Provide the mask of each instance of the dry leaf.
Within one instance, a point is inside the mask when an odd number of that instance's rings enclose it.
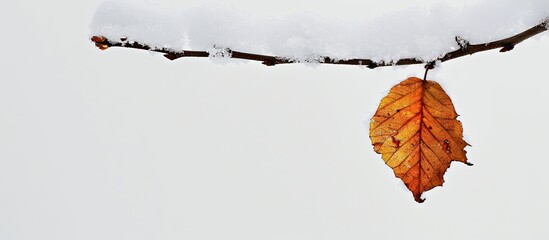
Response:
[[[401,179],[412,193],[416,201],[421,203],[425,200],[421,198],[422,193],[438,186],[442,186],[444,181],[443,177],[451,162],[458,161],[468,164],[464,148],[468,145],[462,138],[463,129],[460,121],[456,120],[457,115],[451,100],[439,84],[433,81],[424,81],[418,78],[411,77],[393,87],[387,96],[383,98],[370,124],[370,136],[375,151],[381,154],[386,164],[394,170],[395,176]]]

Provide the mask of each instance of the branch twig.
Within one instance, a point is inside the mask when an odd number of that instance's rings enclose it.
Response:
[[[549,29],[549,17],[539,24],[525,31],[510,37],[496,41],[485,43],[475,44],[471,44],[466,40],[458,36],[456,37],[456,41],[460,48],[454,51],[449,52],[434,60],[444,62],[467,55],[490,50],[500,48],[500,52],[506,52],[512,50],[514,46],[523,41]],[[91,39],[99,49],[104,50],[110,47],[120,47],[138,49],[163,53],[166,58],[173,60],[184,57],[209,57],[210,53],[206,51],[193,51],[185,50],[179,51],[166,48],[160,48],[136,42],[132,42],[125,38],[123,38],[118,41],[106,38],[102,36],[93,36]],[[370,59],[350,59],[342,60],[329,57],[324,57],[316,61],[323,64],[356,65],[366,66],[372,69],[377,67],[401,65],[428,64],[433,61],[425,62],[416,58],[405,58],[389,62],[376,62]],[[228,49],[223,49],[231,58],[255,61],[259,61],[268,66],[272,66],[280,64],[296,63],[301,62],[294,59],[278,56],[264,55],[235,51]]]

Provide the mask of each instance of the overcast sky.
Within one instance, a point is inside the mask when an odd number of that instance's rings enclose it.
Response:
[[[549,113],[547,106],[549,35],[545,33],[522,43],[509,53],[486,52],[446,62],[428,78],[439,81],[452,99],[463,124],[469,160],[474,167],[454,162],[445,177],[447,183],[424,194],[426,202],[419,205],[371,147],[367,123],[382,98],[393,85],[410,76],[423,76],[423,66],[369,69],[352,66],[317,66],[293,65],[266,67],[258,63],[218,64],[206,59],[183,59],[171,62],[158,55],[126,49],[97,50],[88,38],[92,16],[100,1],[21,1],[5,1],[0,11],[1,44],[3,48],[0,66],[0,239],[377,239],[539,239],[549,235],[549,190],[547,144]],[[277,11],[310,11],[359,14],[358,8],[384,8],[357,1],[345,1],[340,5],[326,1],[266,1],[265,5],[242,0],[233,2],[236,7]]]

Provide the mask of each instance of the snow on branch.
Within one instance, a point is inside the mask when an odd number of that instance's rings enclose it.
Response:
[[[459,36],[455,36],[455,40],[459,46],[459,49],[446,53],[435,59],[428,61],[421,60],[420,58],[404,58],[388,62],[384,61],[375,61],[371,59],[363,59],[359,58],[349,59],[337,59],[327,56],[303,61],[296,59],[278,56],[249,53],[232,50],[228,48],[216,48],[217,51],[176,50],[168,48],[153,46],[124,38],[118,39],[111,39],[101,36],[93,36],[91,39],[99,49],[104,50],[113,47],[119,47],[137,49],[163,53],[166,58],[173,60],[185,57],[214,57],[220,55],[224,57],[254,61],[258,61],[265,65],[270,66],[281,64],[308,62],[313,62],[323,64],[354,65],[366,66],[372,69],[377,67],[403,65],[428,64],[438,61],[443,62],[468,55],[480,52],[496,49],[500,49],[500,52],[506,52],[511,50],[518,44],[523,41],[547,30],[549,25],[549,17],[547,19],[536,25],[522,32],[510,37],[495,41],[483,43],[473,44]]]

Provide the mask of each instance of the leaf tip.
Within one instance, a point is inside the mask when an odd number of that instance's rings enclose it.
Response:
[[[421,194],[419,195],[415,195],[414,193],[414,198],[417,203],[422,203],[426,200],[423,198],[421,198]]]

